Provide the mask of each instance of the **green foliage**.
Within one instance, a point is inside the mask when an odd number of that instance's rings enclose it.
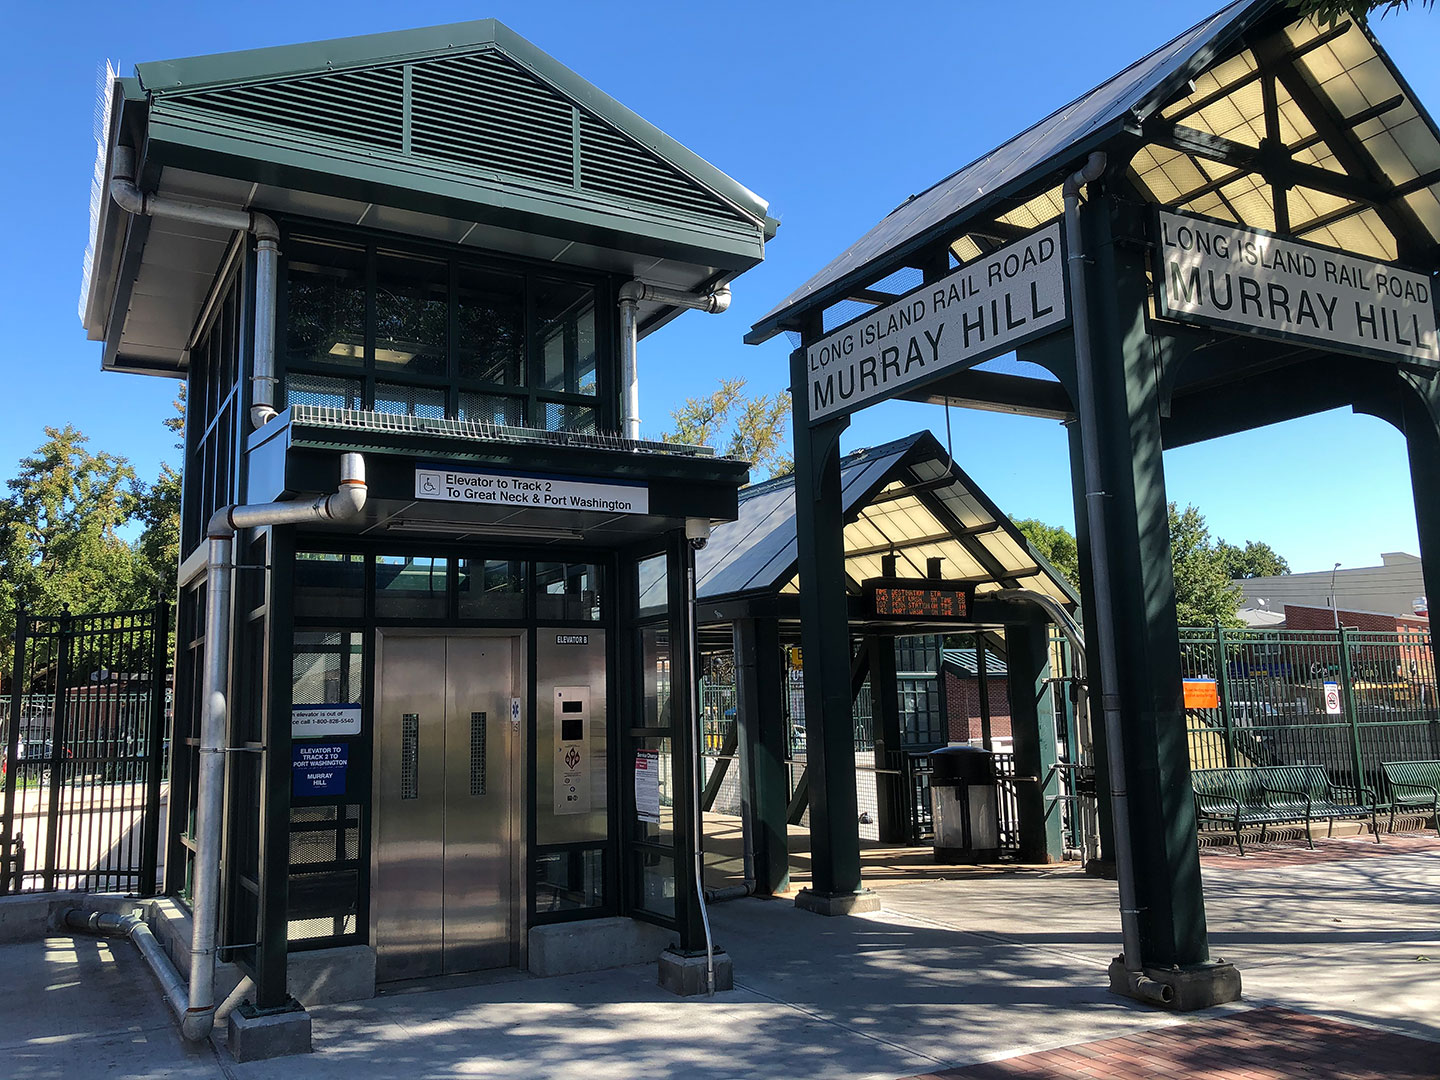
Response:
[[[1224,564],[1227,575],[1232,579],[1266,577],[1291,573],[1288,562],[1274,551],[1266,542],[1246,541],[1243,549],[1220,539],[1215,546]]]
[[[1297,16],[1314,16],[1321,24],[1330,25],[1345,19],[1351,19],[1364,24],[1372,14],[1378,11],[1382,18],[1394,11],[1409,10],[1412,0],[1287,0],[1287,5],[1296,11]],[[1428,9],[1433,8],[1434,0],[1419,0],[1418,6]]]
[[[1048,562],[1078,589],[1079,585],[1079,556],[1076,538],[1065,528],[1046,524],[1036,519],[1020,519],[1013,522],[1037,553]]]
[[[723,449],[724,454],[752,462],[752,471],[771,477],[791,471],[793,466],[787,449],[786,428],[791,409],[791,398],[786,390],[773,395],[745,396],[745,379],[721,379],[718,389],[707,396],[687,399],[681,408],[671,413],[675,428],[661,436],[664,441],[681,444],[707,446]]]
[[[1168,508],[1168,514],[1178,622],[1181,626],[1211,625],[1217,621],[1225,625],[1241,625],[1236,615],[1242,593],[1231,582],[1224,556],[1211,541],[1204,517],[1193,505],[1188,505],[1182,513],[1172,501]]]
[[[1181,626],[1210,625],[1217,621],[1227,625],[1241,625],[1236,613],[1242,595],[1231,579],[1286,574],[1291,571],[1286,560],[1264,541],[1246,541],[1243,548],[1221,540],[1212,542],[1204,517],[1193,505],[1182,512],[1171,502],[1168,513],[1178,620]],[[1078,587],[1079,579],[1079,555],[1076,540],[1065,528],[1048,525],[1035,519],[1021,519],[1014,522],[1034,549]]]

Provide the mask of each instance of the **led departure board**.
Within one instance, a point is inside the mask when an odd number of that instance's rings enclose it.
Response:
[[[874,585],[870,592],[872,600],[872,615],[876,617],[903,617],[929,619],[965,619],[969,617],[969,588],[965,586],[940,583],[917,582],[890,582]]]

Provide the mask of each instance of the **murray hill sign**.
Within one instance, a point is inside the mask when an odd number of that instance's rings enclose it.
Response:
[[[942,374],[998,356],[1068,322],[1061,227],[1057,221],[968,264],[937,281],[920,287],[838,328],[806,349],[809,415],[812,422],[872,405]]]
[[[1439,361],[1435,302],[1431,278],[1409,270],[1230,223],[1159,210],[1156,237],[1157,312],[1163,317],[1283,339],[1311,341],[1328,349],[1395,360]]]

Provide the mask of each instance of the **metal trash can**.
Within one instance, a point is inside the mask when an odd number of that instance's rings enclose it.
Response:
[[[993,753],[982,748],[967,746],[948,746],[930,753],[932,768],[930,781],[935,862],[940,863],[990,863],[999,860],[999,823],[998,784]]]

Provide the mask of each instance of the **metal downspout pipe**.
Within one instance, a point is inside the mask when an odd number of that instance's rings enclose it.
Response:
[[[219,854],[223,814],[224,771],[228,737],[227,704],[231,610],[230,572],[234,534],[241,529],[319,521],[335,521],[353,517],[363,509],[367,496],[364,460],[360,453],[341,454],[339,488],[308,503],[285,502],[221,507],[209,520],[204,683],[202,689],[203,713],[197,784],[196,839],[192,909],[193,932],[188,1007],[181,1027],[186,1039],[205,1039],[213,1025],[216,1008],[214,983],[219,901]]]
[[[115,148],[113,172],[108,191],[116,204],[132,214],[179,220],[251,233],[256,237],[256,286],[251,418],[252,427],[260,428],[277,414],[274,405],[275,368],[274,357],[279,230],[275,221],[264,213],[208,205],[142,192],[135,183],[135,156],[132,148],[121,145]]]
[[[1126,766],[1118,693],[1118,670],[1106,524],[1106,494],[1102,489],[1102,481],[1088,303],[1084,243],[1080,217],[1080,189],[1103,176],[1107,161],[1105,153],[1094,152],[1081,169],[1067,177],[1062,188],[1068,251],[1068,277],[1071,295],[1077,393],[1094,600],[1095,633],[1092,638],[1098,661],[1109,780],[1123,947],[1122,958],[1130,991],[1136,996],[1162,1004],[1173,999],[1174,988],[1146,977],[1143,967],[1128,802]]]
[[[638,376],[638,304],[648,301],[718,314],[728,309],[732,296],[729,286],[721,286],[704,295],[669,289],[633,279],[620,287],[618,295],[620,314],[620,376],[622,396],[622,433],[627,440],[639,440],[640,434]]]

